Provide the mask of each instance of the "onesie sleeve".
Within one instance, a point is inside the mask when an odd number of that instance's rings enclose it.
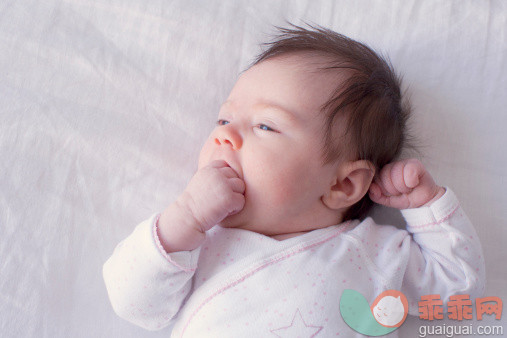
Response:
[[[413,241],[418,245],[411,245],[409,258],[405,270],[402,290],[407,295],[415,295],[419,302],[421,295],[439,294],[445,306],[451,295],[469,295],[471,300],[483,294],[485,286],[485,265],[481,245],[473,226],[461,207],[454,193],[448,188],[443,196],[428,207],[401,210],[407,224],[407,229],[412,235]]]
[[[156,330],[170,325],[192,289],[192,278],[197,267],[200,248],[190,251],[185,251],[168,254],[164,251],[159,241],[156,230],[158,215],[154,216],[138,225],[131,235],[118,244],[112,255],[105,263],[103,267],[103,275],[108,295],[114,310],[121,318],[149,330]]]
[[[359,250],[365,254],[365,263],[376,278],[372,280],[378,293],[382,290],[395,289],[401,291],[408,299],[409,313],[416,316],[419,312],[418,303],[423,295],[439,295],[444,309],[451,295],[469,295],[472,301],[483,293],[485,285],[485,266],[481,246],[474,228],[462,209],[455,195],[450,189],[446,189],[445,194],[428,207],[400,210],[407,223],[407,230],[401,230],[395,227],[386,225],[378,225],[370,218],[366,219],[349,236],[355,243]]]

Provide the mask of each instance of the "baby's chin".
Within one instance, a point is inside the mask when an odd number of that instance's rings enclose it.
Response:
[[[247,215],[240,212],[240,213],[229,216],[225,218],[225,219],[218,223],[219,226],[225,228],[234,228],[252,231],[255,232],[262,232],[254,226],[251,225],[254,223],[248,221]]]
[[[223,228],[236,229],[246,230],[270,237],[274,235],[266,228],[263,228],[259,223],[255,222],[249,222],[245,221],[242,217],[234,217],[240,214],[236,214],[228,217],[223,220],[217,225]]]

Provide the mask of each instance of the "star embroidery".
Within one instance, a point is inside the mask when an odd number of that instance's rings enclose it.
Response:
[[[272,333],[279,337],[302,338],[310,338],[316,336],[324,327],[320,326],[307,325],[302,317],[302,316],[298,308],[293,317],[291,324],[287,326],[276,329],[271,330]]]

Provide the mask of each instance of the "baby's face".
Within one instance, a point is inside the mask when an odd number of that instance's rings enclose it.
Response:
[[[337,163],[322,165],[324,117],[320,110],[331,94],[337,77],[308,71],[308,65],[302,62],[303,55],[269,59],[251,68],[242,74],[219,112],[217,125],[210,135],[202,149],[199,160],[199,169],[216,159],[224,159],[246,184],[245,205],[242,211],[223,220],[220,225],[224,227],[237,227],[261,233],[270,236],[303,232],[335,224],[340,220],[336,211],[328,209],[321,201],[321,197],[332,185]]]

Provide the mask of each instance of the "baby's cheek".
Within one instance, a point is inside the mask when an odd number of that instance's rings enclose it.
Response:
[[[305,173],[298,169],[296,165],[291,165],[285,161],[281,161],[280,158],[261,158],[260,161],[258,155],[257,161],[245,162],[243,167],[246,186],[248,194],[255,199],[256,204],[261,203],[265,212],[269,209],[283,209],[292,208],[295,204],[299,204],[297,200],[307,195],[307,191],[310,187],[307,186],[308,178]]]
[[[280,175],[280,177],[271,180],[269,192],[267,195],[269,195],[269,202],[278,207],[285,206],[290,207],[295,205],[293,204],[298,204],[297,200],[301,198],[306,193],[302,189],[302,185],[299,179],[288,176]]]
[[[252,197],[266,205],[278,206],[288,199],[286,198],[291,195],[292,191],[285,183],[281,175],[274,175],[274,172],[264,167],[257,165],[248,172],[244,172],[245,176],[245,183],[247,187],[247,193]]]
[[[275,206],[279,207],[285,204],[290,200],[291,196],[294,196],[294,192],[286,186],[282,184],[279,183],[281,182],[276,182],[272,184],[268,197],[269,199],[269,203],[273,204]]]

